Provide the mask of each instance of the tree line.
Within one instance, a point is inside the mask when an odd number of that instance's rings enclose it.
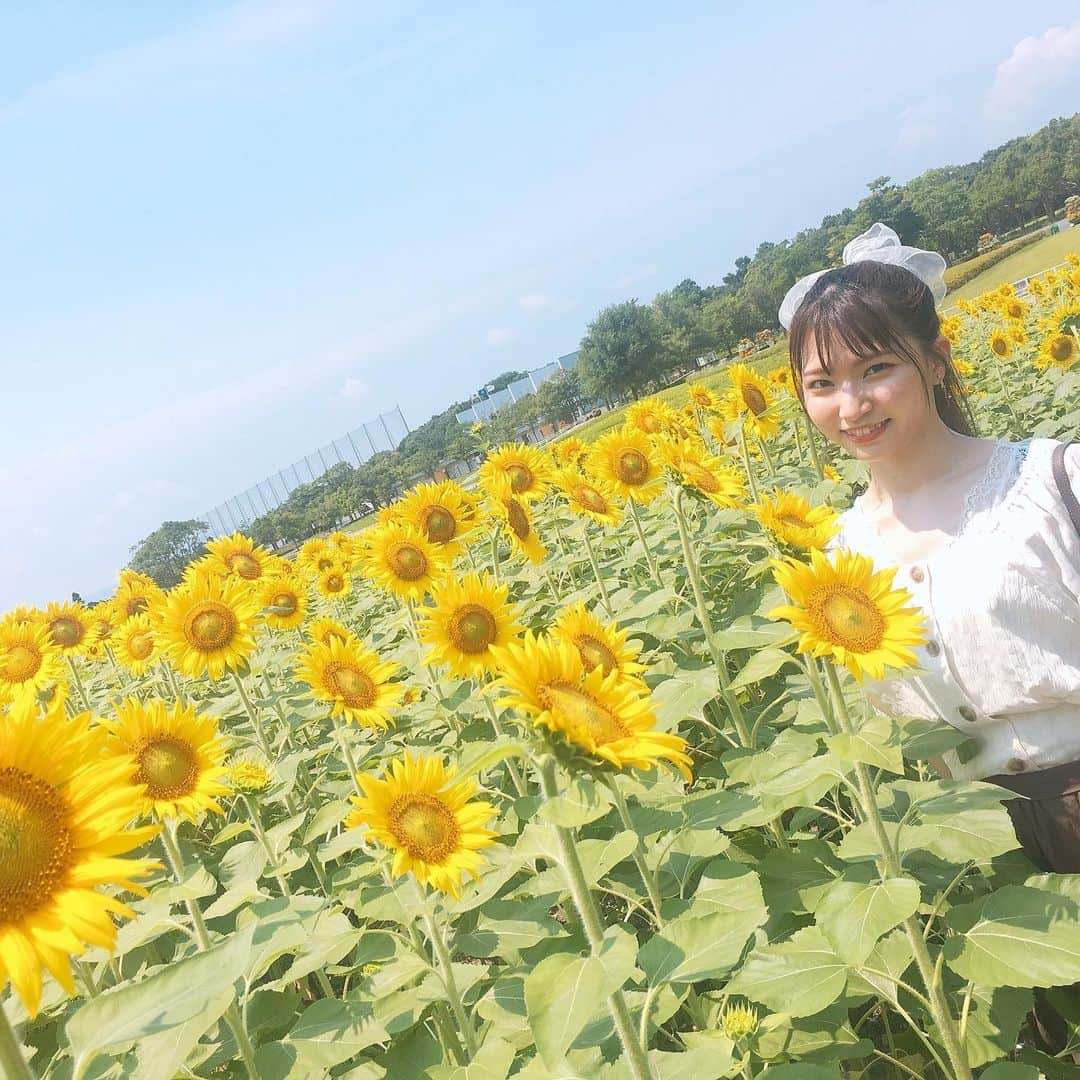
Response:
[[[298,542],[388,504],[414,482],[432,476],[444,462],[474,458],[484,443],[496,444],[515,438],[521,429],[571,421],[597,399],[612,404],[666,384],[672,374],[712,350],[728,356],[741,339],[776,325],[776,312],[787,289],[802,275],[839,262],[844,244],[878,220],[894,228],[905,243],[944,252],[951,263],[974,253],[982,232],[1006,233],[1041,217],[1052,218],[1070,195],[1080,192],[1080,113],[1053,120],[1035,133],[1010,140],[969,164],[931,169],[903,185],[884,175],[869,182],[867,194],[854,206],[824,217],[820,224],[779,242],[762,242],[753,255],[740,256],[719,284],[701,286],[688,278],[644,304],[633,298],[604,308],[592,319],[580,344],[576,368],[560,372],[529,395],[499,411],[476,433],[456,419],[472,402],[456,402],[405,437],[395,450],[378,453],[358,468],[340,463],[311,483],[297,486],[281,506],[256,520],[246,531],[259,542],[271,546]],[[168,522],[134,547],[130,566],[167,580],[179,576],[174,567],[196,549],[201,522]],[[524,374],[510,370],[491,380],[496,391]]]

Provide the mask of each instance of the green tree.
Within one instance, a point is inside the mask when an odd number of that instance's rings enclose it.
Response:
[[[575,369],[565,369],[559,371],[539,386],[535,395],[537,414],[542,421],[565,424],[573,422],[583,410],[585,397],[582,387],[580,375]]]
[[[657,379],[663,368],[663,353],[659,329],[652,308],[639,305],[636,299],[612,305],[602,310],[588,327],[580,345],[577,364],[583,388],[587,394],[611,401],[627,393],[640,396],[646,386]]]
[[[692,280],[686,279],[673,289],[659,294],[654,298],[653,307],[667,366],[673,368],[685,366],[692,363],[710,347],[710,339],[702,316],[703,290]]]
[[[128,565],[131,569],[148,575],[162,588],[171,588],[179,582],[187,565],[205,553],[206,522],[194,519],[183,521],[167,521],[130,549],[132,553]]]

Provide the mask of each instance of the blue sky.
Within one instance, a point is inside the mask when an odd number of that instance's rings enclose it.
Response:
[[[399,404],[413,427],[503,369],[538,366],[576,347],[587,323],[602,305],[635,296],[645,300],[687,276],[711,284],[762,240],[779,240],[856,200],[879,173],[905,180],[933,165],[970,161],[995,144],[1074,111],[1080,98],[1080,27],[1074,3],[907,3],[898,21],[893,4],[683,5],[675,16],[653,4],[377,4],[315,0],[91,5],[42,1],[0,7],[0,388],[0,610],[107,587],[134,544],[165,519],[192,517],[358,423]]]

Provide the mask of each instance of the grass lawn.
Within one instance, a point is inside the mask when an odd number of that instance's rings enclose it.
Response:
[[[954,292],[950,292],[946,298],[946,310],[960,299],[970,299],[1004,282],[1010,282],[1023,279],[1062,262],[1069,253],[1080,253],[1080,227],[1075,227],[1051,236],[1050,235],[994,265]]]

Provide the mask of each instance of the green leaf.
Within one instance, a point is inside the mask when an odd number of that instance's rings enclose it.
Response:
[[[468,1065],[455,1068],[446,1073],[446,1080],[506,1080],[515,1056],[514,1047],[508,1043],[495,1040],[489,1038]]]
[[[913,717],[897,718],[902,730],[901,752],[907,760],[924,761],[937,757],[969,740],[969,736],[950,725],[936,720]]]
[[[848,967],[837,955],[819,928],[812,926],[797,931],[788,941],[755,949],[727,988],[729,993],[740,994],[765,1005],[775,1012],[782,1012],[797,1016],[810,1016],[824,1009],[842,994],[847,981]]]
[[[605,788],[589,777],[575,777],[571,782],[568,789],[553,799],[542,802],[538,815],[538,820],[545,823],[566,828],[577,828],[605,816],[611,810],[611,797]]]
[[[648,1053],[652,1074],[657,1080],[686,1080],[691,1077],[695,1080],[718,1080],[731,1074],[735,1061],[735,1044],[721,1033],[711,1031],[707,1032],[691,1032],[686,1034],[698,1036],[698,1046],[688,1045],[687,1051],[676,1053],[653,1050]]]
[[[701,668],[684,667],[679,669],[677,676],[660,682],[653,690],[652,701],[660,730],[673,730],[688,718],[701,718],[705,705],[717,696],[719,689],[715,668],[711,664]]]
[[[914,839],[918,842],[910,846],[920,846],[950,863],[961,864],[970,861],[982,862],[1020,847],[1009,813],[1002,806],[996,806],[950,814],[920,813],[920,824]]]
[[[552,1069],[562,1060],[566,1051],[597,1010],[604,1007],[605,971],[600,959],[592,956],[582,957],[565,953],[557,953],[542,960],[525,978],[524,995],[530,1028],[538,1050],[547,1065]]]
[[[912,947],[904,930],[897,930],[880,940],[858,971],[849,975],[848,992],[852,995],[876,995],[896,1005],[898,999],[897,981],[901,980],[914,958]]]
[[[692,909],[696,916],[720,913],[736,914],[752,910],[766,910],[761,887],[757,873],[745,865],[721,856],[711,861],[704,869],[693,894]]]
[[[777,735],[766,749],[757,751],[731,752],[724,755],[723,763],[731,782],[738,784],[749,783],[760,783],[781,775],[789,769],[813,758],[818,750],[818,737],[788,727]]]
[[[998,1062],[988,1068],[980,1074],[980,1080],[1042,1080],[1043,1074],[1039,1068],[1033,1065],[1016,1062]],[[1064,1070],[1068,1072],[1068,1067],[1064,1066]]]
[[[762,1080],[804,1080],[841,1080],[842,1074],[837,1067],[833,1069],[817,1065],[805,1063],[785,1063],[787,1064],[769,1066],[761,1075]]]
[[[1009,885],[978,901],[951,909],[945,920],[956,933],[944,943],[945,961],[962,977],[983,986],[1047,987],[1070,984],[1080,980],[1080,907],[1068,898],[1024,886]]]
[[[912,878],[895,878],[887,881],[865,884],[849,881],[838,881],[823,898],[816,911],[817,922],[841,959],[852,965],[861,965],[870,955],[879,939],[914,913],[920,904],[920,886]]]
[[[182,1051],[177,1064],[181,1064],[190,1048],[223,1014],[233,1000],[236,983],[242,978],[251,948],[254,927],[250,927],[213,946],[208,950],[169,964],[136,983],[128,983],[106,992],[86,1003],[67,1022],[65,1032],[74,1060],[74,1076],[79,1078],[97,1055],[146,1039],[182,1025],[188,1025],[184,1042],[174,1047],[174,1056]],[[162,1075],[172,1076],[167,1069]]]
[[[969,1064],[976,1068],[1011,1054],[1016,1047],[1019,1030],[1033,1003],[1033,995],[1030,989],[1003,987],[993,988],[975,987],[972,994],[965,1031],[965,1040]]]
[[[771,647],[766,647],[752,654],[748,661],[731,682],[731,689],[736,690],[755,684],[775,674],[787,663],[797,664],[794,658],[786,651]]]
[[[306,845],[318,840],[337,826],[344,820],[350,809],[350,803],[343,799],[335,799],[323,805],[315,814],[305,829],[302,842]]]
[[[848,763],[863,763],[899,775],[904,775],[904,766],[900,742],[900,729],[895,720],[882,714],[874,714],[853,734],[840,733],[827,739],[826,743],[830,751],[839,759]]]
[[[354,926],[342,912],[324,911],[317,914],[314,920],[305,923],[305,935],[292,963],[279,979],[266,985],[272,988],[282,988],[312,972],[339,961],[364,937],[365,931]]]
[[[812,1017],[793,1018],[785,1014],[769,1014],[761,1018],[754,1039],[754,1052],[765,1060],[781,1058],[810,1063],[824,1063],[866,1056],[874,1045],[868,1040],[859,1038],[851,1027],[845,1002],[841,1000]]]
[[[306,1008],[288,1035],[286,1043],[296,1048],[298,1062],[310,1069],[328,1069],[355,1056],[372,1045],[389,1040],[390,1036],[373,1016],[371,1003],[346,1000],[322,999]]]

